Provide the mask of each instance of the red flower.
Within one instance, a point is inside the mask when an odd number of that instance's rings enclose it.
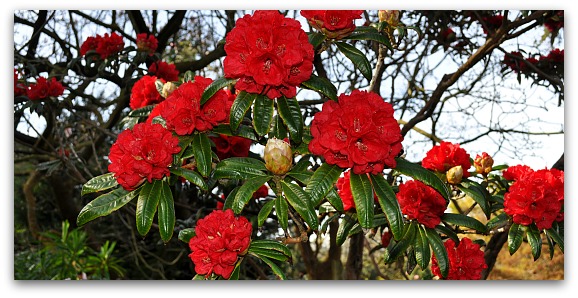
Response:
[[[312,62],[314,54],[312,45],[308,41],[307,34],[301,29],[301,25],[298,21],[285,17],[276,11],[256,11],[253,16],[247,15],[237,20],[235,27],[227,34],[225,48],[227,55],[224,60],[224,72],[226,78],[238,78],[235,88],[250,93],[266,94],[269,98],[274,99],[281,96],[292,97],[296,96],[296,87],[311,77],[313,66]]]
[[[536,65],[538,62],[535,58],[530,58],[524,59],[522,54],[519,52],[516,51],[512,52],[508,53],[510,54],[505,54],[504,58],[502,62],[503,63],[515,72],[518,73],[529,73],[531,70],[524,60],[532,64]],[[519,59],[517,58],[515,57],[519,57]]]
[[[381,239],[381,243],[384,248],[388,247],[391,241],[393,235],[392,235],[391,231],[385,231],[387,232],[383,232]]]
[[[216,124],[227,122],[231,104],[229,97],[225,91],[220,90],[201,107],[200,102],[201,97],[206,87],[212,83],[213,79],[196,76],[193,81],[186,82],[180,85],[176,90],[171,93],[167,99],[161,102],[158,106],[153,109],[149,118],[152,121],[151,115],[161,115],[166,122],[166,125],[169,130],[174,131],[179,135],[187,135],[196,130],[201,132],[211,130]]]
[[[17,70],[18,69],[14,69],[14,96],[19,96],[26,95],[27,91],[27,87],[23,84],[18,82],[19,78],[19,74]]]
[[[98,44],[96,48],[96,52],[100,55],[103,60],[110,56],[116,54],[121,51],[124,47],[124,42],[122,37],[113,32],[110,35],[107,33],[100,39],[98,41]],[[98,35],[97,38],[98,39]]]
[[[456,35],[453,29],[449,28],[447,28],[441,32],[441,38],[444,43],[450,43],[455,41],[456,39]]]
[[[336,185],[338,189],[338,193],[343,203],[343,207],[344,211],[347,211],[353,208],[355,208],[355,205],[350,185],[350,173],[351,172],[348,171],[344,172],[344,176],[339,178],[337,181]]]
[[[399,191],[396,196],[403,214],[407,215],[410,220],[416,220],[420,223],[429,228],[433,228],[441,222],[441,218],[446,210],[447,204],[445,200],[436,190],[420,181],[416,180],[410,180],[399,185]]]
[[[449,264],[449,272],[446,278],[448,280],[479,280],[481,277],[482,271],[487,268],[484,257],[484,252],[480,250],[480,246],[468,238],[462,238],[457,247],[454,241],[450,239],[446,240],[444,244],[448,254]],[[431,269],[433,274],[441,278],[442,277],[437,258],[432,254],[432,265]]]
[[[403,139],[398,123],[393,117],[393,109],[391,104],[384,102],[380,96],[372,92],[355,90],[349,95],[341,94],[337,102],[331,100],[323,104],[322,111],[316,114],[311,124],[311,134],[313,138],[309,144],[309,149],[312,154],[323,156],[328,164],[335,164],[342,168],[351,168],[355,174],[371,173],[376,174],[382,172],[386,165],[392,168],[396,166],[395,158],[402,148],[401,143]]]
[[[496,16],[491,16],[483,17],[482,19],[485,23],[487,27],[487,29],[483,27],[483,32],[487,35],[488,31],[493,32],[499,28],[502,24],[503,20],[503,16],[501,15],[494,15]]]
[[[246,218],[241,216],[236,217],[231,209],[224,210],[215,210],[204,218],[199,220],[195,229],[195,236],[190,239],[189,246],[192,252],[189,255],[195,266],[196,273],[208,277],[213,273],[222,277],[228,279],[234,269],[239,256],[244,255],[248,249],[251,240],[252,226]]]
[[[442,141],[440,144],[435,146],[426,153],[426,157],[422,161],[422,166],[427,169],[443,173],[456,166],[461,165],[463,170],[463,177],[469,177],[468,169],[471,167],[470,158],[469,154],[457,144]]]
[[[224,135],[220,135],[217,137],[210,137],[215,144],[215,149],[216,153],[220,160],[222,160],[231,157],[247,157],[249,152],[250,147],[252,143],[252,140],[241,137]]]
[[[158,46],[158,41],[154,35],[145,33],[139,33],[141,34],[137,34],[136,42],[138,51],[147,52],[149,53],[149,56],[152,56],[156,50]]]
[[[363,10],[301,10],[301,15],[307,19],[310,25],[320,31],[329,38],[337,39],[341,39],[345,37],[355,30],[356,27],[354,23],[355,19],[361,19],[362,17]]]
[[[179,72],[176,68],[176,64],[169,64],[162,61],[158,61],[151,64],[148,69],[149,74],[165,80],[168,82],[175,81],[179,81]]]
[[[530,169],[518,176],[507,192],[504,196],[504,212],[511,216],[516,224],[527,225],[535,223],[539,230],[551,228],[552,224],[556,219],[561,220],[563,217],[558,218],[563,206],[564,196],[564,183],[563,172],[555,169],[549,170],[545,169],[534,171]]]
[[[49,80],[43,77],[39,77],[36,83],[30,85],[27,91],[27,96],[32,100],[38,100],[45,99],[52,96],[54,97],[62,95],[64,91],[64,88],[61,83],[57,81],[54,77]]]
[[[564,62],[564,50],[561,50],[557,48],[555,49],[554,49],[545,57],[541,57],[540,61],[546,60],[547,61],[550,63],[556,63],[563,64]]]
[[[132,130],[125,130],[119,134],[117,140],[112,146],[110,150],[109,159],[112,163],[108,165],[108,170],[113,173],[119,184],[127,190],[133,190],[146,180],[151,184],[153,179],[160,179],[171,174],[168,168],[173,161],[173,154],[177,153],[181,150],[178,144],[179,140],[169,131],[159,124],[139,123],[134,126]]]
[[[130,106],[133,110],[144,107],[149,105],[156,104],[164,100],[158,91],[155,84],[157,77],[153,76],[145,75],[136,82],[133,87],[131,93],[130,102]],[[164,83],[166,82],[163,79],[160,80]]]
[[[266,185],[262,185],[255,193],[254,192],[252,198],[255,199],[264,198],[268,196],[269,190],[268,192],[268,188]]]
[[[511,166],[504,170],[503,173],[503,177],[507,180],[511,180],[513,181],[518,180],[525,174],[533,172],[533,170],[529,167],[525,165],[518,165],[514,166]]]
[[[564,27],[564,12],[565,11],[561,10],[556,13],[556,15],[550,18],[544,22],[544,26],[551,32],[555,32]]]
[[[92,36],[87,38],[83,43],[81,46],[80,51],[80,55],[83,56],[89,51],[92,50],[96,51],[97,47],[98,47],[99,41],[102,37],[100,35],[96,35],[98,36],[92,37]]]

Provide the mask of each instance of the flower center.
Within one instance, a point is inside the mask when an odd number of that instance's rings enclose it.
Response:
[[[299,74],[300,72],[300,70],[296,67],[292,67],[290,70],[290,75],[295,76]]]
[[[264,42],[263,38],[258,38],[256,41],[256,47],[262,49],[267,49],[268,45]]]
[[[353,122],[354,131],[356,132],[360,132],[361,130],[361,126],[359,118],[355,118]]]
[[[285,44],[282,44],[277,47],[276,55],[281,56],[285,53],[286,49],[286,48]]]
[[[367,145],[364,144],[360,141],[362,140],[358,140],[355,145],[359,150],[364,151],[364,152],[368,150],[368,149]]]
[[[339,23],[340,19],[339,17],[333,16],[331,17],[330,18],[330,24],[334,26]]]
[[[347,139],[347,135],[345,134],[340,130],[335,130],[335,136],[338,140],[342,141],[346,141]]]
[[[269,73],[271,67],[272,61],[269,59],[267,59],[263,65],[263,72],[267,74]]]

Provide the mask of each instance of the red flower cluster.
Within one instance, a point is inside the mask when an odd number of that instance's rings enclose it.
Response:
[[[160,115],[166,122],[166,126],[169,130],[174,131],[179,135],[189,135],[195,130],[202,132],[210,130],[216,125],[227,121],[232,104],[230,98],[224,90],[218,90],[201,108],[200,100],[204,91],[213,81],[213,79],[196,76],[193,81],[186,82],[182,84],[175,90],[163,101],[154,108],[149,116],[150,122],[155,116]]]
[[[441,32],[441,39],[443,43],[450,43],[456,41],[456,35],[453,29],[449,28],[447,28]]]
[[[88,37],[85,41],[81,46],[80,53],[83,57],[88,51],[93,50],[100,55],[102,59],[106,59],[106,58],[119,52],[124,48],[124,42],[122,37],[113,32],[111,35],[107,33],[103,36],[97,35],[94,37]]]
[[[449,264],[449,272],[446,278],[448,280],[479,280],[482,275],[482,271],[487,268],[484,257],[484,252],[480,250],[480,246],[468,238],[462,238],[457,247],[454,241],[449,238],[444,244],[448,254]],[[441,278],[442,276],[437,259],[433,254],[431,270],[433,274]]]
[[[340,177],[336,183],[338,190],[338,194],[342,200],[344,212],[356,207],[353,197],[351,189],[350,180],[350,171],[345,171],[343,177]],[[374,200],[377,201],[377,197],[374,192]]]
[[[489,29],[489,32],[493,32],[499,28],[502,24],[503,20],[503,16],[501,15],[494,15],[496,16],[491,16],[483,17],[482,19],[486,25],[487,29],[484,26],[483,31],[486,35],[487,34]]]
[[[254,194],[253,192],[252,198],[255,199],[264,198],[268,196],[269,192],[268,188],[266,185],[262,185]]]
[[[396,196],[403,214],[407,215],[410,220],[416,220],[420,223],[429,228],[433,228],[441,222],[441,218],[446,210],[447,204],[445,200],[436,190],[420,181],[416,180],[410,180],[399,185],[399,191]]]
[[[139,33],[141,34],[137,34],[136,42],[138,51],[147,52],[148,52],[149,56],[152,56],[156,50],[158,46],[158,41],[154,35],[145,33]]]
[[[355,174],[371,173],[376,174],[382,172],[385,166],[395,168],[396,164],[395,158],[402,148],[401,143],[403,139],[397,122],[394,118],[392,104],[386,103],[377,93],[355,90],[350,95],[340,94],[338,102],[328,101],[323,104],[322,111],[316,114],[311,124],[311,131],[312,139],[309,145],[309,149],[312,154],[323,156],[328,164],[335,164],[342,168],[351,168]]]
[[[134,126],[132,130],[125,130],[119,134],[117,140],[112,146],[110,150],[109,159],[112,163],[108,165],[108,170],[113,173],[116,178],[118,183],[126,190],[133,190],[146,180],[151,184],[153,179],[160,179],[171,174],[168,168],[173,161],[173,155],[179,152],[181,148],[178,145],[179,140],[169,131],[159,124],[139,123]]]
[[[456,166],[461,165],[463,170],[463,177],[469,177],[468,169],[471,167],[470,158],[469,154],[462,148],[460,148],[459,144],[454,144],[450,142],[446,142],[442,141],[440,144],[435,146],[426,153],[426,157],[422,161],[422,166],[427,169],[443,173]]]
[[[532,73],[533,71],[528,64],[533,65],[542,71],[548,74],[556,74],[563,73],[564,61],[564,50],[554,49],[547,56],[541,55],[539,60],[533,57],[526,58],[519,52],[512,52],[505,55],[502,62],[511,69],[517,73],[521,73],[528,74]]]
[[[298,21],[285,17],[277,11],[256,11],[253,16],[247,15],[237,20],[235,27],[227,34],[225,48],[227,55],[224,60],[224,72],[226,78],[239,78],[235,86],[237,90],[242,90],[249,93],[264,94],[272,99],[282,96],[290,98],[296,96],[296,86],[309,79],[312,73],[314,51],[312,46],[309,42],[307,34],[301,29],[301,25]]]
[[[149,75],[155,75],[156,77],[161,78],[168,82],[179,81],[179,72],[176,68],[176,64],[171,64],[161,61],[156,61],[149,66],[148,71]]]
[[[320,31],[329,38],[336,39],[341,39],[345,37],[355,30],[356,27],[354,23],[356,19],[361,19],[362,17],[363,10],[301,10],[301,15],[307,19],[310,25]]]
[[[252,143],[252,140],[241,137],[224,135],[220,135],[217,137],[209,137],[215,144],[216,153],[220,160],[222,160],[231,157],[247,157],[249,152],[250,147]]]
[[[563,220],[563,215],[562,210],[564,203],[564,172],[556,169],[549,170],[545,169],[535,171],[525,166],[520,165],[511,167],[504,171],[504,178],[514,180],[508,191],[504,196],[504,211],[513,218],[513,222],[523,225],[528,225],[535,223],[539,230],[551,228],[553,222]]]
[[[129,105],[133,110],[144,107],[149,105],[156,104],[164,100],[164,99],[158,91],[155,84],[157,77],[153,76],[145,75],[136,82],[133,87],[131,93],[130,101]],[[163,79],[160,80],[164,83],[166,82]]]
[[[19,74],[17,70],[18,69],[14,69],[14,96],[19,96],[26,95],[27,91],[27,87],[23,84],[18,82],[19,78]]]
[[[544,26],[551,32],[555,32],[564,27],[564,12],[565,11],[561,10],[557,12],[555,16],[550,18],[544,22]]]
[[[244,255],[248,249],[251,240],[252,226],[246,218],[241,216],[236,217],[231,209],[224,210],[215,210],[204,218],[199,220],[195,229],[195,236],[190,239],[189,246],[192,252],[189,255],[195,266],[196,273],[208,277],[213,273],[222,277],[228,279],[234,270],[238,257]]]
[[[45,99],[52,96],[56,97],[62,95],[64,91],[64,86],[53,77],[49,80],[43,77],[39,77],[34,85],[32,83],[27,91],[27,95],[30,100],[40,100]]]

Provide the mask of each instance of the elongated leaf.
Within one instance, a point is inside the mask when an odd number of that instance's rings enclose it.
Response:
[[[182,168],[170,168],[171,173],[184,178],[194,184],[200,187],[201,189],[206,191],[209,188],[201,175],[194,171]]]
[[[153,183],[147,183],[143,186],[141,190],[137,201],[136,212],[136,222],[137,230],[141,236],[145,236],[149,231],[152,225],[155,213],[156,213],[162,190],[162,180],[154,180]]]
[[[449,272],[449,261],[447,252],[443,243],[439,235],[434,229],[425,228],[427,238],[433,251],[439,266],[441,274],[444,279],[446,278]]]
[[[116,178],[114,177],[114,173],[107,173],[102,175],[94,177],[87,182],[82,186],[81,196],[91,193],[97,192],[109,189],[114,187],[118,185]]]
[[[217,165],[213,177],[216,179],[226,178],[233,179],[249,179],[259,177],[264,177],[268,175],[266,172],[267,170],[264,162],[254,158],[244,157],[233,157],[220,161]]]
[[[420,165],[410,162],[402,158],[395,158],[397,165],[395,170],[403,174],[407,175],[428,185],[432,187],[438,191],[446,200],[449,200],[450,193],[447,187],[443,181],[438,178],[435,174],[424,168]]]
[[[96,198],[82,208],[77,218],[77,225],[81,226],[99,217],[108,215],[125,205],[137,196],[140,191],[140,187],[130,192],[128,192],[122,188],[119,188],[108,193],[102,195]]]
[[[462,181],[462,185],[457,185],[460,190],[465,193],[473,199],[480,207],[488,219],[490,218],[489,200],[491,196],[489,194],[485,189],[478,184],[472,181]]]
[[[309,80],[302,83],[303,87],[320,93],[332,100],[337,101],[338,99],[337,93],[337,89],[328,79],[314,75],[312,74]]]
[[[273,250],[264,249],[262,248],[250,247],[248,252],[252,254],[257,255],[261,257],[265,257],[271,259],[273,259],[279,261],[284,262],[288,260],[287,256],[277,251]]]
[[[404,235],[400,241],[396,242],[392,247],[391,245],[386,249],[384,257],[385,259],[385,263],[388,264],[392,263],[411,245],[415,243],[415,240],[417,227],[415,223],[410,223],[406,228]]]
[[[313,33],[308,33],[308,37],[309,41],[315,50],[318,46],[320,46],[322,42],[326,39],[326,36],[324,34],[316,32],[311,32]]]
[[[415,255],[417,263],[421,268],[425,270],[429,264],[431,255],[430,245],[427,237],[426,230],[420,225],[418,225],[416,233],[414,247]]]
[[[192,141],[194,136],[189,135],[185,136],[178,136],[179,142],[178,146],[182,149],[179,153],[175,154],[175,160],[178,161],[177,164],[180,164],[180,160],[181,158],[185,158],[185,152],[191,151],[193,150],[189,146]]]
[[[195,134],[192,142],[193,150],[198,171],[200,172],[202,176],[207,177],[211,171],[212,167],[212,155],[211,144],[209,139],[207,135],[203,133]]]
[[[528,227],[526,236],[531,249],[534,260],[535,261],[540,257],[541,253],[542,244],[542,240],[540,235],[540,231],[537,228],[535,224],[533,224]]]
[[[314,231],[318,230],[319,222],[314,207],[308,194],[299,186],[295,184],[282,181],[281,183],[284,194],[286,198],[289,203],[306,222],[310,227]]]
[[[372,77],[372,72],[371,65],[368,60],[365,54],[358,49],[351,45],[344,42],[337,42],[334,44],[338,47],[339,51],[343,53],[353,64],[362,74],[370,82]]]
[[[403,216],[401,212],[400,207],[395,194],[393,190],[389,184],[382,175],[372,175],[370,176],[373,186],[373,188],[378,198],[378,201],[388,220],[391,231],[395,240],[401,239],[403,231]]]
[[[320,232],[323,236],[327,231],[327,229],[330,223],[335,220],[339,218],[340,214],[341,213],[335,213],[321,222]]]
[[[448,237],[454,241],[455,243],[459,243],[460,240],[456,233],[452,230],[447,227],[441,225],[437,225],[436,224],[435,229],[438,233],[446,235]]]
[[[290,135],[290,139],[296,143],[301,143],[303,134],[303,118],[301,113],[301,109],[298,102],[295,98],[287,98],[283,96],[277,99],[277,109],[278,113],[287,127]]]
[[[178,239],[183,242],[188,244],[191,241],[189,240],[195,236],[195,229],[193,228],[186,228],[188,229],[184,229],[179,232]]]
[[[357,222],[357,216],[355,213],[349,214],[346,213],[340,224],[338,228],[336,239],[336,245],[341,246],[345,241],[350,234],[350,232],[353,227]]]
[[[256,177],[248,180],[240,187],[235,196],[232,208],[235,213],[240,214],[244,207],[251,198],[256,191],[269,180],[273,177],[269,176],[266,176],[264,177]]]
[[[281,280],[285,280],[286,278],[284,273],[273,261],[266,257],[252,253],[252,254],[260,259],[271,268],[273,273],[277,276],[277,278]]]
[[[490,231],[507,225],[509,221],[509,216],[504,212],[503,212],[492,218],[486,223],[487,230]]]
[[[373,191],[371,183],[369,179],[366,174],[358,175],[352,172],[350,175],[350,182],[351,190],[353,198],[356,208],[358,219],[360,224],[362,228],[367,228],[371,227],[373,223],[374,213],[374,206]]]
[[[249,109],[258,95],[245,92],[246,91],[241,91],[237,96],[232,105],[230,112],[230,126],[233,131],[236,131],[243,119]]]
[[[339,196],[336,190],[332,188],[327,194],[325,197],[326,197],[328,202],[337,210],[341,212],[343,212],[343,202],[341,198]]]
[[[442,221],[452,224],[473,229],[481,233],[486,233],[487,231],[486,226],[476,219],[472,217],[466,215],[449,213],[445,213],[442,218]]]
[[[316,170],[310,179],[305,191],[309,193],[314,205],[317,206],[327,194],[331,190],[341,174],[343,170],[337,166],[324,163]]]
[[[173,196],[169,186],[167,182],[162,181],[161,191],[158,208],[158,218],[159,232],[162,239],[165,244],[171,239],[173,234],[176,218],[175,213]]]
[[[549,250],[550,259],[552,260],[554,255],[554,249],[555,251],[554,245],[555,245],[553,240],[551,238],[546,232],[545,234],[546,242],[547,242]]]
[[[277,197],[275,200],[275,212],[277,216],[280,225],[282,229],[286,232],[288,228],[288,204],[285,198],[281,197]]]
[[[250,245],[250,248],[258,248],[262,249],[273,250],[281,253],[288,257],[288,258],[291,262],[292,255],[291,250],[285,245],[276,241],[270,240],[253,240]]]
[[[526,227],[515,223],[513,223],[510,228],[508,235],[508,247],[510,255],[513,255],[519,248],[522,243],[526,231]]]
[[[223,210],[232,209],[233,207],[233,203],[235,199],[235,197],[240,187],[238,186],[239,187],[235,187],[229,194],[225,200],[223,207]]]
[[[365,32],[361,33],[354,33],[348,36],[347,35],[347,39],[352,40],[368,40],[375,41],[384,45],[391,50],[393,50],[393,47],[390,41],[387,37],[383,35],[378,32]]]
[[[287,129],[280,116],[277,114],[278,115],[274,115],[273,122],[273,126],[271,131],[270,138],[273,137],[277,138],[282,140],[288,137],[288,134]]]
[[[258,135],[262,136],[268,133],[273,119],[274,105],[274,101],[270,99],[264,95],[258,95],[255,100],[253,108],[253,125]]]
[[[239,280],[240,268],[242,261],[240,261],[236,263],[235,267],[228,280]]]
[[[252,126],[243,125],[243,124],[240,125],[234,133],[229,124],[221,124],[216,126],[215,126],[212,131],[213,132],[217,134],[221,134],[229,136],[237,136],[246,138],[254,141],[258,141],[258,138]]]
[[[275,204],[275,200],[271,200],[266,203],[265,203],[261,209],[258,214],[258,225],[259,227],[263,226],[263,225],[265,221],[268,217],[272,210]]]
[[[228,79],[223,77],[217,79],[210,84],[205,90],[202,95],[201,98],[200,104],[202,105],[206,102],[220,90],[225,87],[229,85],[230,85],[236,81],[235,79]]]
[[[548,229],[545,231],[548,236],[552,238],[552,239],[560,248],[563,254],[564,252],[564,241],[563,236],[560,235],[555,229],[551,228],[552,229]]]

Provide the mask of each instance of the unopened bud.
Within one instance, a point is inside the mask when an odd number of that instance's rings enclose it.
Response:
[[[393,27],[397,27],[399,24],[399,19],[400,11],[398,10],[379,10],[378,13],[379,20],[380,22],[384,22],[384,21],[388,24]]]
[[[268,140],[264,150],[264,157],[266,168],[271,172],[276,175],[282,175],[286,173],[291,169],[293,160],[292,151],[289,144],[285,141],[274,138]]]
[[[474,165],[476,169],[476,172],[485,176],[492,170],[492,168],[494,161],[491,156],[490,156],[485,152],[483,152],[482,155],[483,156],[477,155],[474,161]]]
[[[161,95],[162,97],[167,98],[173,91],[177,89],[177,85],[172,82],[168,82],[163,85]]]
[[[461,165],[459,165],[449,169],[446,174],[446,176],[448,183],[453,184],[460,184],[463,176],[463,170]]]

